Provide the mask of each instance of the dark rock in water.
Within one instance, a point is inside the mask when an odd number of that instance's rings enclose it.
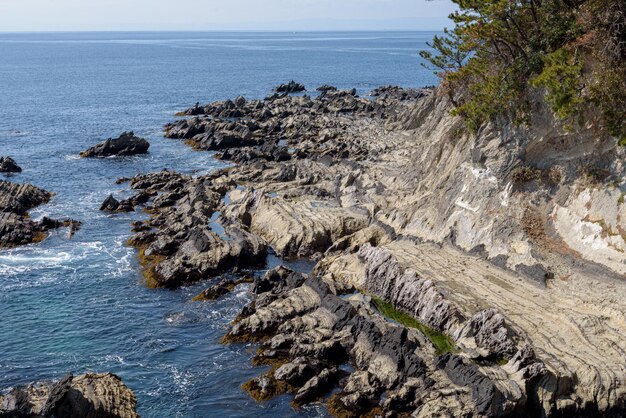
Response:
[[[275,88],[275,91],[279,93],[291,93],[307,91],[304,85],[296,82],[292,79],[289,83],[283,84],[280,85]]]
[[[0,172],[3,173],[17,173],[22,172],[21,166],[20,168],[13,159],[9,157],[0,157]]]
[[[69,229],[69,237],[71,237],[81,228],[82,224],[81,222],[72,219],[58,220],[46,217],[43,217],[39,224],[44,230],[58,229],[64,227]]]
[[[100,210],[103,211],[114,211],[118,209],[120,205],[120,202],[116,199],[114,197],[111,193],[103,202],[101,205]]]
[[[245,276],[237,280],[229,279],[222,279],[216,284],[208,288],[203,291],[192,300],[197,301],[205,301],[218,299],[220,297],[229,293],[237,286],[244,283],[251,283],[253,278],[249,276]]]
[[[136,206],[147,202],[156,194],[144,191],[140,191],[131,198],[120,201],[114,198],[111,193],[103,202],[100,208],[101,211],[122,212],[130,212],[134,211]]]
[[[51,418],[136,418],[136,398],[133,392],[122,382],[120,378],[112,374],[90,374],[75,376],[70,375],[57,382],[44,382],[24,387],[14,388],[4,395],[0,395],[0,417],[29,417],[36,418],[40,417]]]
[[[337,91],[337,87],[336,87],[329,85],[323,85],[319,87],[318,86],[317,91],[324,92],[333,91]]]
[[[19,184],[0,180],[0,212],[7,212],[14,213],[18,215],[25,215],[31,209],[35,207],[48,202],[53,197],[51,193],[35,186],[28,184]]]
[[[136,176],[130,180],[131,187],[140,191],[132,198],[128,199],[129,204],[135,205],[158,193],[150,207],[151,218],[146,224],[129,242],[142,251],[142,262],[148,285],[154,287],[175,288],[187,283],[208,279],[227,272],[234,268],[244,268],[261,265],[266,259],[267,247],[263,240],[239,226],[226,223],[217,228],[213,215],[219,216],[219,208],[230,185],[213,183],[213,175],[203,176],[196,178],[169,171],[162,172]],[[218,297],[223,290],[216,289],[207,292],[207,296]],[[220,288],[226,289],[233,284],[224,282]]]
[[[70,227],[70,235],[79,228],[80,223],[72,220],[56,221],[45,217],[39,222],[33,221],[28,215],[28,210],[48,202],[52,198],[52,193],[28,184],[18,184],[4,181],[0,181],[0,248],[7,248],[39,242],[45,238],[48,230],[61,227]]]
[[[135,136],[133,132],[124,132],[117,138],[113,139],[111,138],[87,150],[80,153],[80,157],[97,157],[124,156],[147,153],[150,146],[147,140]]]

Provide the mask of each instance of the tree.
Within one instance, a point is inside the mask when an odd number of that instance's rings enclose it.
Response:
[[[446,29],[443,36],[435,36],[430,46],[434,51],[423,51],[419,54],[437,71],[454,100],[455,108],[453,112],[464,117],[469,127],[475,130],[487,121],[501,115],[521,123],[529,121],[532,92],[539,89],[545,93],[545,99],[557,117],[575,123],[585,111],[599,111],[602,115],[602,128],[626,145],[626,3],[622,0],[453,0],[460,8],[450,16],[455,28]]]

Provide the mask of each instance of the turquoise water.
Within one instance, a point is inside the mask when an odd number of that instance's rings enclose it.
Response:
[[[327,83],[347,88],[355,87],[362,94],[384,83],[415,87],[437,83],[436,77],[419,65],[418,51],[434,33],[130,33],[0,34],[0,156],[11,155],[25,171],[8,179],[15,182],[30,182],[56,193],[51,203],[32,211],[31,216],[71,217],[83,221],[83,227],[71,240],[61,230],[39,245],[0,252],[0,387],[62,377],[66,372],[110,371],[120,375],[137,394],[142,417],[250,417],[325,416],[321,406],[293,411],[286,396],[258,405],[239,388],[242,383],[262,371],[249,365],[254,346],[224,346],[218,343],[230,322],[250,297],[245,286],[217,302],[191,303],[190,298],[208,285],[204,283],[174,291],[150,290],[143,287],[134,251],[123,244],[130,235],[130,223],[141,214],[108,215],[97,210],[108,193],[124,194],[125,186],[115,185],[115,178],[168,168],[188,173],[204,173],[220,166],[210,153],[193,152],[181,143],[162,138],[162,126],[173,119],[174,113],[194,104],[243,95],[250,98],[264,97],[274,85],[294,79],[312,88]],[[80,160],[77,153],[106,137],[115,136],[130,129],[152,142],[149,155],[119,159]],[[298,268],[310,268],[304,262]]]

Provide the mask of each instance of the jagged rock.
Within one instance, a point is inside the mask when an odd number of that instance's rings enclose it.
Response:
[[[132,207],[156,195],[150,208],[151,217],[147,224],[154,229],[140,231],[128,242],[140,249],[148,285],[156,287],[175,288],[183,284],[210,278],[222,274],[235,267],[241,268],[260,265],[265,260],[267,248],[264,242],[256,236],[235,225],[221,225],[211,218],[221,205],[223,186],[214,183],[211,175],[196,179],[171,172],[165,171],[146,175],[140,175],[130,180],[131,187],[141,191],[128,201]]]
[[[112,194],[110,194],[103,202],[101,205],[100,210],[103,211],[115,211],[119,208],[120,204],[118,200],[114,198]]]
[[[112,374],[87,374],[78,376],[70,375],[57,382],[45,382],[25,387],[14,388],[4,395],[0,395],[0,417],[35,417],[52,418],[56,417],[79,418],[133,418],[138,417],[136,410],[136,398],[133,392],[123,384],[120,378]]]
[[[495,384],[479,371],[478,367],[474,364],[468,364],[462,357],[447,353],[440,358],[437,364],[439,368],[443,369],[453,382],[458,385],[470,387],[476,404],[477,412],[484,416],[503,416],[507,411],[506,406],[506,396],[497,388]]]
[[[33,221],[28,215],[28,210],[48,202],[53,197],[51,193],[29,184],[17,184],[0,180],[0,248],[7,248],[39,242],[46,238],[48,230],[63,227],[69,227],[71,235],[80,228],[80,223],[72,220],[57,221],[45,217],[39,222]]]
[[[251,291],[255,294],[259,294],[267,292],[271,292],[276,294],[284,292],[287,289],[292,289],[301,285],[305,279],[304,275],[293,271],[281,265],[265,273],[263,276],[255,278]]]
[[[87,150],[80,153],[80,157],[101,157],[134,155],[147,153],[150,145],[147,140],[135,136],[133,132],[124,132],[117,138],[111,138]]]
[[[314,376],[303,385],[296,393],[293,400],[295,404],[306,404],[314,401],[326,394],[334,387],[339,377],[339,371],[335,368],[324,368],[318,375]]]
[[[219,281],[219,282],[204,290],[193,299],[195,301],[200,301],[213,300],[217,299],[222,296],[229,293],[237,286],[244,283],[251,283],[253,279],[249,276],[245,276],[235,280],[226,278]]]
[[[8,157],[0,157],[0,173],[18,173],[22,172],[22,170],[12,158]]]
[[[379,98],[382,100],[398,100],[402,101],[411,100],[416,100],[424,97],[429,94],[429,90],[425,89],[406,89],[396,86],[384,86],[375,89],[370,92],[370,96]]]
[[[274,89],[277,93],[292,93],[305,91],[306,89],[304,85],[296,82],[293,80],[288,83],[279,85]]]
[[[565,416],[578,414],[605,415],[623,412],[626,396],[623,369],[626,288],[623,284],[626,244],[620,232],[626,229],[621,182],[590,189],[577,172],[593,160],[596,166],[610,167],[616,179],[624,178],[623,151],[601,133],[566,132],[556,122],[548,128],[534,124],[551,120],[549,108],[526,126],[500,125],[498,120],[471,134],[450,112],[452,107],[446,94],[385,87],[371,93],[374,99],[357,97],[356,91],[327,91],[314,98],[277,94],[268,101],[241,100],[217,102],[190,110],[195,116],[166,126],[166,136],[184,139],[197,150],[220,148],[221,158],[240,164],[208,177],[161,175],[136,181],[161,194],[152,201],[150,227],[133,238],[155,271],[197,280],[216,273],[197,255],[214,251],[233,227],[268,244],[280,256],[310,256],[320,260],[310,278],[274,270],[256,281],[253,303],[243,309],[224,341],[263,341],[254,363],[275,365],[281,381],[273,371],[249,384],[260,399],[317,387],[320,371],[310,377],[294,359],[305,358],[328,369],[347,369],[350,376],[332,384],[331,411],[348,416],[410,414],[417,417],[515,415]],[[511,169],[523,163],[538,167],[559,166],[564,177],[548,185],[549,173],[543,174],[526,190],[510,185]],[[383,299],[391,305],[386,310],[363,295],[347,295],[358,289]],[[439,358],[440,338],[453,340],[453,353]],[[391,315],[416,328],[390,323],[378,314],[395,308]],[[539,277],[542,287],[522,276]],[[190,195],[198,196],[201,201],[180,201]]]

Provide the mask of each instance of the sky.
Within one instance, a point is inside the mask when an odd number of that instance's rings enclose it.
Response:
[[[293,31],[316,30],[440,30],[450,25],[447,16],[455,9],[451,0],[0,0],[0,32],[27,31],[83,31],[150,30],[280,30]]]

